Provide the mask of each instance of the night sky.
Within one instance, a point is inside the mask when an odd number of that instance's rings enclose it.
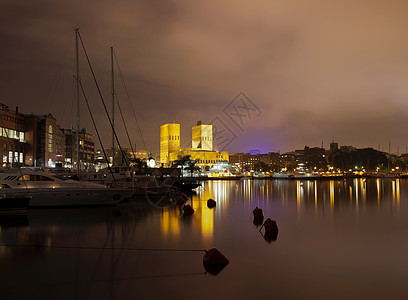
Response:
[[[110,47],[114,45],[117,58],[136,112],[147,148],[157,155],[159,142],[159,125],[174,121],[180,123],[182,129],[181,144],[187,146],[191,140],[191,128],[199,120],[206,123],[220,119],[234,137],[225,149],[232,152],[246,152],[253,149],[284,152],[309,146],[328,146],[333,136],[340,145],[353,145],[357,147],[371,147],[387,151],[391,140],[391,152],[404,153],[408,144],[407,124],[408,104],[408,5],[406,1],[325,0],[233,1],[173,1],[129,0],[101,1],[1,0],[0,21],[0,61],[0,102],[24,113],[46,114],[52,113],[62,127],[70,127],[74,116],[74,26],[79,28],[107,104],[110,108]],[[80,74],[106,147],[110,145],[109,127],[83,55],[81,53]],[[116,90],[133,143],[138,148],[144,148],[118,71],[116,71]],[[236,124],[226,108],[241,91],[246,94],[255,108]],[[81,106],[81,126],[95,133],[83,100]],[[129,147],[121,126],[120,135],[124,147]]]

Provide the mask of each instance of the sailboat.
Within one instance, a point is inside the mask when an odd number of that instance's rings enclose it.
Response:
[[[114,188],[110,188],[105,185],[83,181],[77,181],[61,177],[52,172],[42,169],[18,168],[19,169],[0,170],[0,198],[9,200],[5,205],[11,201],[10,199],[15,199],[15,206],[26,204],[23,199],[29,200],[28,207],[79,206],[104,205],[114,205],[131,196],[133,192],[128,189]],[[79,156],[79,79],[78,56],[78,44],[79,30],[75,29],[77,72],[76,76],[77,84],[77,113],[78,117],[77,128],[77,174],[79,174],[80,163]],[[2,204],[0,200],[0,209]]]
[[[116,187],[132,189],[135,195],[144,195],[148,194],[165,195],[172,195],[177,192],[177,188],[171,185],[158,183],[155,175],[136,175],[127,164],[127,160],[121,147],[115,131],[115,97],[114,64],[114,54],[113,47],[111,47],[111,88],[112,110],[110,118],[103,100],[102,101],[104,106],[112,129],[112,166],[110,166],[101,141],[102,150],[103,150],[108,167],[97,172],[87,172],[79,173],[78,177],[83,180],[101,183],[111,187]],[[120,150],[122,157],[122,161],[126,163],[125,165],[115,165],[115,138]],[[125,122],[124,123],[125,129],[128,136],[129,142],[132,147],[132,144],[129,137]],[[120,107],[118,102],[119,111],[122,113]],[[136,152],[132,148],[132,153]]]

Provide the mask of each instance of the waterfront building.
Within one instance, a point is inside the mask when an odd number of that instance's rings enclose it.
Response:
[[[94,149],[93,135],[89,133],[83,128],[79,133],[79,169],[93,169],[94,167],[95,147]],[[64,167],[69,168],[77,168],[77,131],[72,129],[61,129],[65,137],[66,146],[65,149],[65,162]]]
[[[65,154],[65,142],[64,135],[58,126],[56,120],[51,114],[45,115],[37,115],[31,114],[29,115],[25,115],[25,128],[27,144],[25,155],[25,164],[28,165],[38,167],[48,167],[52,168],[57,167],[62,167],[63,165]]]
[[[224,151],[222,152],[205,150],[189,148],[182,148],[178,151],[170,153],[170,161],[173,162],[179,158],[185,156],[189,155],[191,159],[196,162],[196,165],[202,168],[211,167],[216,164],[220,162],[229,162],[229,152]]]
[[[170,153],[174,152],[178,152],[180,149],[180,124],[172,123],[168,123],[160,126],[160,162],[163,166],[170,167]]]
[[[251,171],[255,170],[256,166],[261,164],[265,164],[272,170],[279,171],[282,164],[282,159],[279,153],[270,152],[265,154],[260,154],[259,151],[255,152],[253,150],[249,153],[238,153],[230,154],[230,164],[235,166],[239,168],[242,172]]]
[[[328,165],[325,149],[320,147],[311,147],[305,146],[303,153],[304,153],[304,165],[311,171],[323,171],[327,170],[327,163]]]
[[[136,149],[126,148],[122,148],[123,153],[124,153],[128,163],[133,159],[138,159],[147,161],[149,157],[149,152],[148,150]],[[123,158],[120,148],[116,148],[115,151],[115,164],[120,165],[124,165]],[[113,154],[112,148],[105,148],[106,153],[108,157],[109,162],[112,162],[112,152]],[[98,156],[98,161],[102,162],[106,164],[106,161],[101,150],[98,150],[99,155]]]
[[[12,165],[24,164],[24,158],[25,148],[27,144],[25,137],[25,123],[24,116],[18,112],[18,106],[15,111],[10,110],[8,106],[0,103],[0,157],[2,166],[4,167]]]
[[[160,127],[160,163],[164,166],[170,167],[169,166],[180,157],[189,155],[191,159],[195,161],[197,166],[208,169],[220,162],[229,162],[229,153],[225,151],[221,152],[213,150],[213,130],[212,125],[203,124],[199,120],[196,125],[192,129],[192,148],[180,148],[180,124],[169,123],[165,124]]]
[[[213,138],[212,125],[205,125],[201,124],[201,121],[198,121],[196,126],[192,127],[192,149],[196,149],[212,151],[213,149]]]
[[[327,157],[325,149],[320,147],[311,147],[305,146],[304,149],[297,150],[283,154],[282,156],[283,160],[284,168],[289,171],[295,170],[295,169],[303,171],[320,171],[327,170]]]
[[[337,151],[338,151],[339,147],[338,148],[338,143],[333,140],[330,144],[330,152],[333,153]]]
[[[288,152],[281,155],[282,159],[282,170],[288,171],[292,171],[298,167],[299,163],[301,163],[299,160],[299,153],[296,153],[293,151],[289,152]]]

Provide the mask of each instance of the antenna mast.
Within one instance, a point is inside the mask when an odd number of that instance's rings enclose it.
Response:
[[[79,144],[80,139],[79,138],[80,123],[79,106],[79,94],[80,90],[79,77],[79,61],[78,42],[79,28],[75,28],[75,37],[76,57],[76,106],[77,122],[76,147],[76,153],[77,151],[76,160],[77,164],[76,169],[77,176],[79,176],[80,168]]]
[[[114,111],[115,107],[115,97],[114,78],[114,70],[113,51],[113,47],[111,47],[111,87],[112,107],[112,165],[114,165],[115,157],[115,137],[114,133],[115,117]]]

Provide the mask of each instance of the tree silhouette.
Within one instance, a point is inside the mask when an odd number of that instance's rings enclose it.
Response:
[[[189,171],[190,171],[190,175],[191,177],[194,171],[198,171],[200,169],[196,164],[196,160],[195,162],[192,158],[191,160],[191,155],[186,155],[184,156],[178,156],[178,159],[174,161],[172,165],[175,167],[181,167],[182,169],[182,175],[184,170],[185,169]]]
[[[140,174],[145,173],[145,172],[148,167],[147,168],[147,163],[145,160],[145,159],[136,158],[132,158],[131,160],[130,158],[130,163],[132,168],[135,172],[136,174]]]

